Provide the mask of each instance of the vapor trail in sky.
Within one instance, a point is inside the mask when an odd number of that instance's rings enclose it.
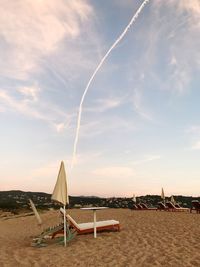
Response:
[[[76,132],[74,144],[73,149],[72,162],[71,167],[72,169],[75,161],[77,146],[79,135],[80,125],[82,112],[82,108],[84,100],[89,88],[91,83],[99,70],[106,59],[111,52],[123,38],[137,18],[144,7],[150,0],[145,0],[140,6],[136,12],[133,16],[129,23],[121,34],[118,38],[113,44],[102,59],[93,73],[87,84],[87,85],[83,94],[80,102],[78,115]]]

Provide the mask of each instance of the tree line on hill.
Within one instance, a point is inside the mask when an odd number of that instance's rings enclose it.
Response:
[[[60,204],[55,202],[51,200],[51,194],[39,192],[26,192],[18,190],[13,190],[9,191],[0,191],[0,208],[1,210],[17,212],[20,210],[30,210],[29,201],[29,197],[33,201],[38,209],[48,209],[52,208],[57,209],[60,207]],[[70,203],[69,208],[79,208],[89,206],[103,206],[111,208],[131,208],[133,204],[133,198],[120,197],[104,198],[92,196],[69,196],[69,201]],[[147,195],[145,196],[140,196],[136,198],[138,203],[142,202],[145,203],[151,207],[157,207],[157,203],[162,200],[159,195]],[[184,207],[191,207],[191,200],[199,200],[200,202],[200,197],[194,198],[190,196],[184,196],[178,195],[180,196],[174,196],[176,202],[180,204]],[[170,200],[170,198],[166,197],[166,200]]]

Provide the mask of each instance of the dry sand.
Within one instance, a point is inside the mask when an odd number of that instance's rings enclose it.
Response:
[[[122,228],[120,232],[108,232],[98,233],[97,239],[94,239],[92,234],[77,236],[65,248],[58,244],[52,244],[42,248],[37,248],[31,247],[32,237],[40,233],[41,229],[37,225],[36,220],[34,216],[16,218],[8,220],[4,220],[0,217],[0,266],[24,266],[39,267],[54,266],[58,267],[63,266],[134,266],[138,267],[153,266],[174,266],[172,267],[200,266],[200,214],[180,213],[152,211],[133,211],[125,209],[107,209],[109,210],[97,211],[97,220],[112,219],[119,220]],[[59,222],[59,211],[50,211],[41,215],[44,222],[44,227],[52,226]],[[79,222],[93,221],[93,215],[91,211],[70,210],[70,214]]]

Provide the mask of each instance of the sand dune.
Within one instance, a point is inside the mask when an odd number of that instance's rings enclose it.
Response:
[[[175,267],[194,266],[200,266],[200,214],[147,211],[134,211],[119,209],[110,209],[102,211],[98,211],[97,216],[98,220],[111,219],[119,220],[122,228],[121,232],[107,232],[99,233],[96,240],[91,234],[87,235],[78,236],[69,243],[66,249],[58,244],[50,244],[46,247],[42,248],[35,248],[31,247],[32,237],[40,233],[42,228],[38,227],[34,216],[16,218],[8,220],[0,219],[0,266],[31,266],[35,267],[44,266],[122,266],[171,266]],[[52,226],[60,221],[59,215],[58,211],[51,211],[41,215],[44,222],[44,227]],[[83,222],[92,221],[93,217],[91,211],[70,210],[70,214],[79,222]]]

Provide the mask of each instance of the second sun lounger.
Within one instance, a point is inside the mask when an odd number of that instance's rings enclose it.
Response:
[[[141,207],[142,205],[143,210],[157,210],[157,208],[152,208],[148,207],[145,203],[140,203]]]
[[[158,206],[157,210],[160,211],[169,211],[169,208],[162,202],[158,202]]]
[[[169,201],[170,202],[166,202],[166,205],[169,210],[169,211],[180,212],[187,212],[190,210],[188,208],[184,208],[179,206],[180,207],[176,207],[173,203]]]

